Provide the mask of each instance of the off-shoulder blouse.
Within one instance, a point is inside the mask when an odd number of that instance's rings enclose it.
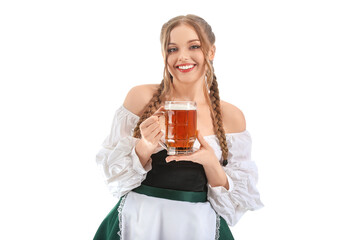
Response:
[[[256,187],[258,176],[257,166],[251,159],[251,137],[249,132],[247,130],[237,133],[227,133],[226,136],[229,153],[228,154],[228,164],[223,167],[228,179],[229,185],[229,190],[221,186],[213,187],[208,184],[208,200],[216,212],[225,219],[230,226],[235,225],[244,213],[248,210],[255,210],[263,207],[259,193]],[[111,193],[116,197],[119,198],[140,185],[142,181],[146,178],[147,172],[151,170],[151,158],[145,167],[143,167],[135,151],[135,146],[139,139],[132,137],[134,129],[139,119],[139,117],[128,110],[122,105],[116,112],[113,121],[110,133],[103,142],[102,148],[96,156],[96,162],[101,168]],[[217,157],[221,162],[222,152],[217,138],[214,134],[209,136],[204,136],[205,140],[212,146]],[[199,147],[200,143],[196,140],[194,148]],[[154,153],[163,150],[160,146]]]

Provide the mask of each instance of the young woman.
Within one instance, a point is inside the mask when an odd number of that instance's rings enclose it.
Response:
[[[227,225],[233,226],[247,210],[254,210],[263,206],[256,188],[257,170],[255,163],[250,159],[251,147],[251,137],[247,130],[243,113],[235,106],[220,100],[217,81],[212,63],[215,55],[215,36],[206,21],[196,15],[187,15],[173,18],[163,25],[161,33],[162,52],[165,62],[163,81],[159,84],[137,86],[130,90],[122,106],[117,110],[110,134],[103,143],[103,149],[97,154],[97,163],[103,167],[106,179],[112,193],[121,199],[101,224],[94,238],[98,240],[111,239],[151,240],[214,239],[234,239]],[[168,156],[167,151],[158,144],[163,137],[158,114],[166,100],[188,100],[195,101],[197,105],[197,141],[198,151],[185,155]]]

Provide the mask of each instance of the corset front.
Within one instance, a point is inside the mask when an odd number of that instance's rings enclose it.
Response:
[[[146,179],[142,183],[142,184],[155,187],[162,188],[184,191],[203,192],[207,192],[207,179],[202,165],[200,164],[189,161],[173,161],[168,163],[164,160],[168,156],[166,150],[163,150],[157,153],[156,153],[151,156],[152,162],[152,168],[147,174]]]

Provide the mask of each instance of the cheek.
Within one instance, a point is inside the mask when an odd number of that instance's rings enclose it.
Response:
[[[199,64],[204,65],[205,64],[205,60],[203,55],[202,52],[197,54],[194,56],[194,57],[198,63]]]
[[[175,54],[173,53],[171,54],[169,54],[167,60],[168,65],[173,66],[175,64],[176,58]]]
[[[175,64],[174,59],[175,58],[169,57],[168,56],[167,63],[167,67],[170,72],[171,70]]]
[[[172,66],[168,60],[167,65],[167,69],[172,76],[174,75],[174,69],[172,68],[173,64]]]

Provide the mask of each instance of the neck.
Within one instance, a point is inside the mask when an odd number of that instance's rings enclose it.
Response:
[[[206,103],[206,99],[204,95],[203,85],[204,83],[204,79],[199,79],[201,80],[191,83],[185,83],[177,81],[176,82],[175,78],[171,86],[171,91],[170,96],[171,100],[195,101],[198,105],[204,104]]]

